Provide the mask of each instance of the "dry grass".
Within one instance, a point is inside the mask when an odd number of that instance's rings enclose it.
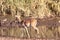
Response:
[[[60,19],[59,20],[60,16],[60,0],[0,0],[0,20],[6,18],[9,20],[13,20],[16,18],[14,18],[16,14],[20,15],[21,17],[22,18],[27,16],[27,17],[31,16],[35,18],[44,18],[48,17],[48,19],[51,15],[52,13],[53,17],[58,17],[59,21]],[[28,29],[31,36],[31,38],[44,38],[48,37],[46,38],[60,37],[60,26],[59,26],[52,30],[51,29],[47,29],[47,27],[43,25],[44,26],[39,26],[38,28],[40,29],[40,33],[38,36],[36,33],[34,30],[35,29],[30,28],[32,29],[28,28]],[[28,37],[26,32],[24,28],[14,27],[11,28],[7,27],[9,28],[5,27],[0,27],[0,35],[3,36],[11,36],[23,38],[27,38]],[[53,26],[52,25],[52,27],[53,27]]]
[[[30,34],[31,38],[55,38],[55,37],[60,37],[59,35],[60,35],[60,30],[58,29],[58,31],[56,31],[56,29],[55,30],[51,30],[46,28],[46,26],[40,26],[38,27],[40,30],[39,31],[40,32],[39,35],[36,33],[36,31],[32,28],[30,29],[30,28],[27,29],[29,30],[29,34]],[[6,38],[7,36],[11,36],[11,37],[17,37],[17,38],[28,38],[28,36],[25,29],[24,28],[19,28],[19,27],[12,27],[12,28],[7,28],[7,27],[0,27],[0,36],[5,36]],[[58,34],[59,31],[59,34]],[[57,33],[56,32],[57,32]]]

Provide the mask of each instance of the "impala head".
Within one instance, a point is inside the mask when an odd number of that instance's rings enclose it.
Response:
[[[20,15],[15,15],[16,21],[17,19],[20,23],[21,21],[21,19]]]

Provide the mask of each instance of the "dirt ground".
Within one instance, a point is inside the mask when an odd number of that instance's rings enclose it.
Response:
[[[22,39],[18,38],[6,37],[0,37],[0,40],[59,40],[59,38],[55,39],[53,38],[51,39],[45,38],[41,39],[43,38],[39,39]]]

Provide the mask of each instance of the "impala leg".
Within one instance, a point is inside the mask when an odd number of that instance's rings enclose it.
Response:
[[[37,27],[33,27],[37,32],[38,35],[39,33],[39,29]]]
[[[24,26],[26,30],[28,37],[29,39],[30,37],[28,30],[26,26]]]
[[[24,25],[24,23],[22,24],[26,30],[28,37],[29,39],[30,37],[30,35],[28,31],[27,26]]]

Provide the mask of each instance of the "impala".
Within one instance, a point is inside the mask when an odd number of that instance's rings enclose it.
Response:
[[[36,31],[38,35],[39,33],[39,29],[36,27],[37,23],[37,19],[33,18],[27,18],[23,19],[22,21],[20,21],[22,25],[22,27],[23,25],[26,30],[28,34],[28,35],[30,39],[30,36],[28,32],[27,27],[33,27]],[[16,16],[17,19],[20,20],[20,16]]]

